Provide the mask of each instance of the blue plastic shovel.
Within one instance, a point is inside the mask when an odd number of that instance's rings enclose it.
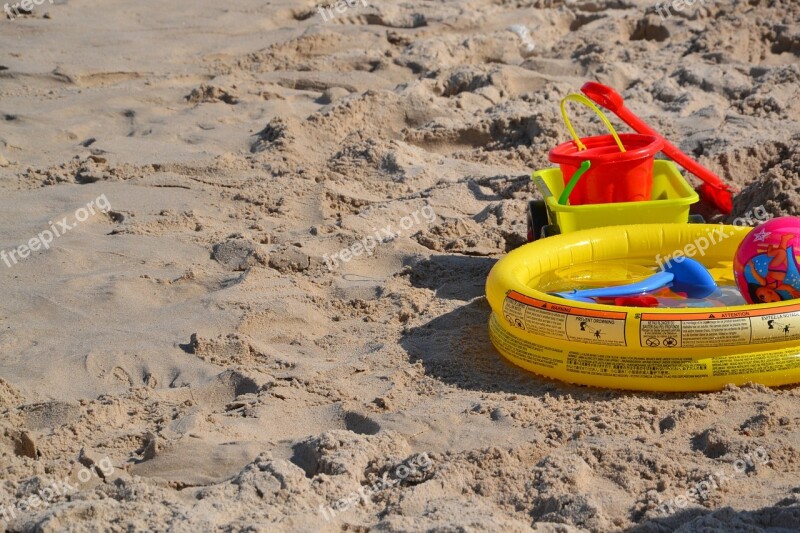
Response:
[[[554,293],[557,296],[574,301],[587,302],[593,302],[592,298],[612,298],[633,296],[655,291],[671,285],[671,289],[675,292],[685,292],[689,298],[704,298],[715,292],[718,287],[713,277],[707,269],[697,261],[683,256],[680,261],[674,259],[666,264],[664,270],[636,283],[605,288],[578,290]]]

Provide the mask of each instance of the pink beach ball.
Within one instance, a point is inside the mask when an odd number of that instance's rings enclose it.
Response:
[[[734,261],[734,272],[738,288],[747,302],[752,304],[776,302],[800,298],[800,217],[781,217],[766,222],[753,229],[744,239],[737,250]]]

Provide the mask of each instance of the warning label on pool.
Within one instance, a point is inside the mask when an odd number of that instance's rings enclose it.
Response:
[[[623,312],[596,311],[564,305],[554,304],[539,300],[512,291],[507,294],[503,307],[504,316],[508,322],[518,328],[547,337],[590,344],[613,346],[626,346],[625,326],[627,314]]]
[[[570,352],[567,357],[566,371],[577,373],[608,377],[645,378],[703,378],[709,375],[707,362],[696,361],[690,358],[663,358],[641,357],[612,356],[584,353]]]
[[[751,319],[752,331],[752,342],[756,343],[765,342],[771,342],[776,340],[776,338],[784,340],[796,340],[800,339],[800,311],[789,313],[757,317]]]
[[[640,330],[640,346],[652,348],[693,348],[727,346],[800,340],[800,304],[778,309],[737,311],[732,312],[664,314],[646,313],[641,315]]]

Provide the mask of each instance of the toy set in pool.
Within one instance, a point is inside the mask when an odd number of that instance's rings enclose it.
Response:
[[[532,177],[543,198],[528,205],[528,243],[499,260],[487,278],[486,291],[492,310],[489,335],[499,352],[516,365],[539,374],[577,384],[638,390],[671,391],[717,390],[727,384],[753,382],[774,386],[800,382],[800,218],[786,217],[771,220],[754,229],[703,223],[702,218],[690,214],[690,206],[702,198],[727,215],[732,209],[732,190],[711,172],[689,158],[630,112],[612,89],[590,81],[582,89],[586,95],[570,95],[562,101],[562,112],[573,140],[553,148],[549,158],[560,167],[537,171]],[[570,100],[592,107],[610,131],[610,135],[579,139],[567,117],[565,105]],[[696,193],[672,162],[653,159],[660,150],[705,182]],[[612,111],[638,132],[619,135],[594,102]]]

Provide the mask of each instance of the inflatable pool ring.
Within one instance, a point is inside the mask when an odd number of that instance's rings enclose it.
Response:
[[[684,256],[693,257],[710,267],[718,282],[733,284],[733,256],[751,228],[702,224],[669,224],[661,225],[616,226],[570,233],[526,244],[499,260],[487,278],[486,291],[491,310],[490,336],[499,353],[516,365],[543,376],[581,385],[644,391],[716,391],[730,383],[738,385],[753,381],[770,387],[800,382],[800,301],[737,306],[679,309],[624,307],[571,302],[530,287],[545,274],[558,272],[568,267],[599,261],[635,261],[656,263]]]
[[[800,298],[800,268],[797,254],[800,254],[800,217],[781,217],[769,221],[759,226],[743,239],[735,255],[734,268],[737,284],[742,295],[748,303],[764,303],[784,301]]]

